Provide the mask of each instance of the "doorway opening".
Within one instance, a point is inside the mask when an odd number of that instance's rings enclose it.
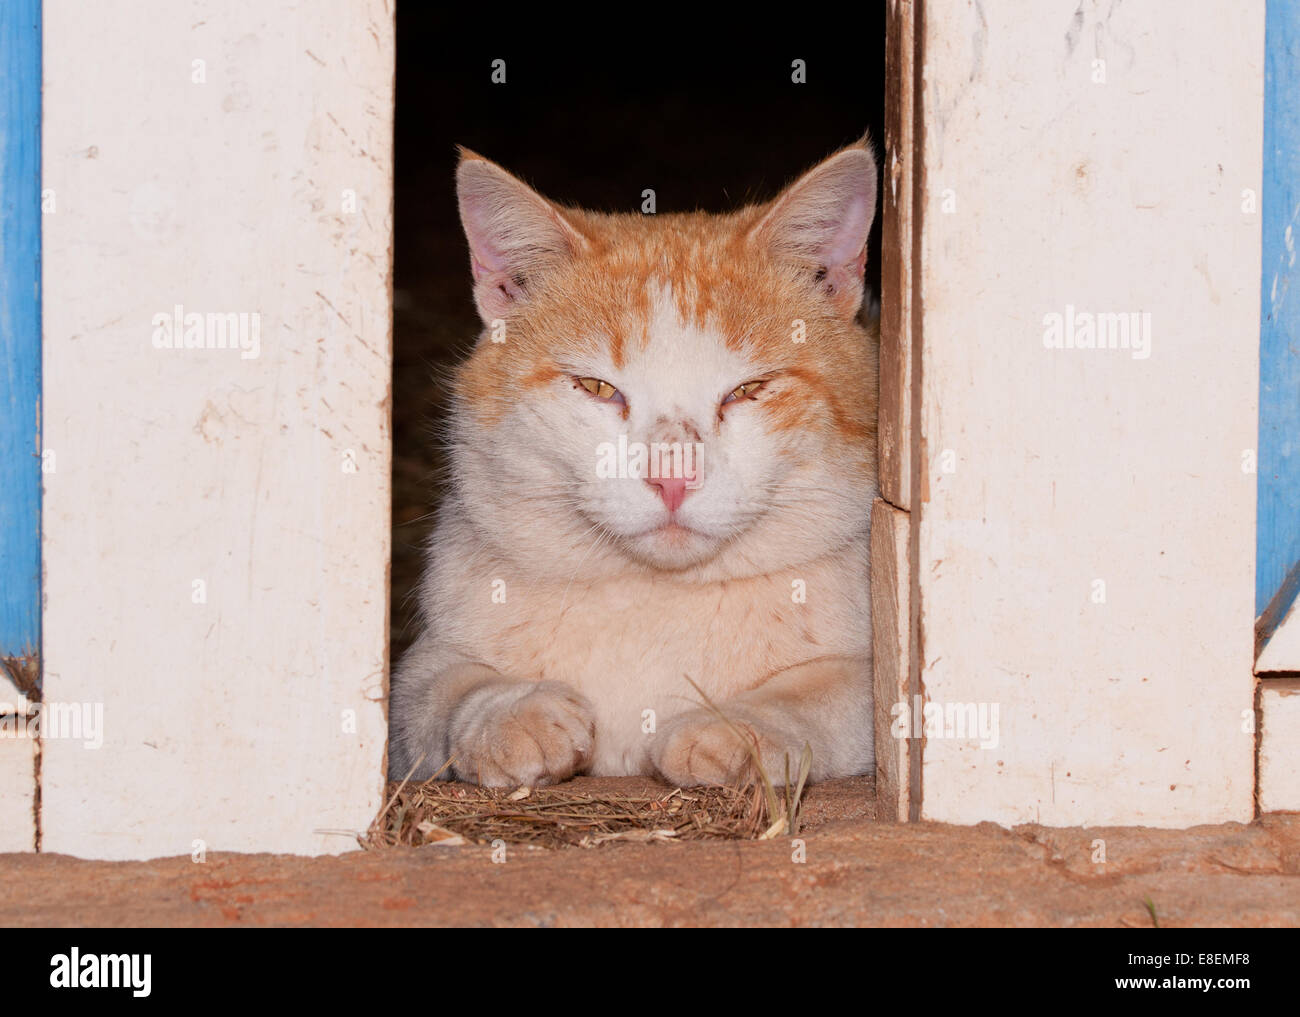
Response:
[[[442,450],[453,372],[473,348],[484,326],[473,298],[469,253],[458,213],[455,179],[459,145],[496,162],[559,205],[611,212],[642,212],[646,191],[653,191],[656,214],[696,211],[720,213],[769,200],[805,170],[868,133],[879,165],[883,159],[885,122],[885,10],[868,11],[857,22],[804,38],[751,43],[730,32],[711,36],[622,38],[607,50],[541,48],[523,32],[493,29],[489,34],[463,14],[407,5],[398,9],[395,138],[395,193],[392,563],[390,657],[394,670],[421,632],[420,589],[438,506],[455,482]],[[880,319],[882,205],[879,195],[869,241],[861,322]],[[869,781],[828,791],[835,801],[859,800]]]

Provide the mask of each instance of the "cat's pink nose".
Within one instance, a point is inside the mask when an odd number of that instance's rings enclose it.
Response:
[[[683,502],[688,492],[686,478],[667,477],[669,478],[650,477],[646,479],[646,483],[657,489],[659,494],[670,513],[675,512]]]

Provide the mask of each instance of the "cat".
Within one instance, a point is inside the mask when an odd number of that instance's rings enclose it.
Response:
[[[754,776],[751,749],[778,783],[810,747],[812,781],[871,772],[874,766],[868,557],[870,506],[876,493],[877,339],[858,320],[877,185],[876,160],[866,138],[817,164],[769,202],[725,214],[603,214],[554,204],[491,161],[463,148],[456,176],[460,215],[469,246],[474,299],[485,329],[454,380],[448,435],[449,490],[439,511],[419,599],[423,630],[392,676],[390,778],[455,778],[490,786],[543,786],[577,775],[658,775],[674,785],[739,784]],[[648,468],[646,447],[681,451]]]

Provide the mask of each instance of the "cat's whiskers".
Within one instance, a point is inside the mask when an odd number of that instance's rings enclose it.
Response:
[[[559,617],[563,617],[564,611],[567,604],[568,594],[577,575],[592,552],[603,543],[608,533],[601,523],[596,523],[582,535],[584,537],[593,531],[597,531],[597,536],[579,561],[572,574],[562,596],[559,612]]]

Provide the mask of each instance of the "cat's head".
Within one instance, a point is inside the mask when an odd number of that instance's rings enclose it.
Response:
[[[498,553],[521,565],[583,579],[637,568],[712,578],[760,574],[812,560],[864,532],[875,487],[876,381],[874,341],[855,320],[862,300],[866,244],[876,205],[876,163],[863,142],[839,151],[804,175],[769,203],[728,214],[603,214],[557,206],[490,161],[463,150],[457,176],[460,211],[470,249],[474,297],[486,328],[457,377],[451,433],[454,505]]]

